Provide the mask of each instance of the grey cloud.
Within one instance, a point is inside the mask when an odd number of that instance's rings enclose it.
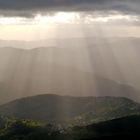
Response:
[[[34,14],[39,13],[45,13],[61,11],[83,11],[81,12],[88,11],[103,11],[101,12],[115,11],[132,14],[139,14],[140,12],[139,8],[140,4],[140,0],[0,0],[0,15],[9,16],[20,16],[27,17],[34,16]]]

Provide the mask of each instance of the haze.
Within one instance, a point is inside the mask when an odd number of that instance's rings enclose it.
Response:
[[[0,3],[0,84],[1,98],[0,103],[4,103],[11,100],[27,96],[47,93],[51,93],[63,95],[82,96],[125,96],[140,102],[140,97],[139,93],[140,89],[140,76],[139,72],[140,66],[139,59],[140,61],[140,15],[139,6],[140,2],[136,0],[132,1],[128,0],[115,0],[117,1],[109,0],[90,0],[79,2],[79,0],[71,1],[61,0],[55,1],[33,0],[17,2],[17,0],[8,0],[10,4],[8,4],[3,0]],[[101,93],[98,88],[106,89]],[[125,90],[125,92],[121,92],[120,90]],[[110,88],[110,93],[107,89]],[[130,93],[131,90],[135,93]]]

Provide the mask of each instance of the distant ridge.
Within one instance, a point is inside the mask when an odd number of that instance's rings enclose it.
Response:
[[[111,48],[105,44],[101,43],[97,48],[95,44],[89,44],[86,48],[78,45],[75,48],[74,46],[61,48],[57,47],[52,47],[48,48],[46,47],[32,49],[30,50],[10,48],[1,48],[0,51],[0,104],[8,102],[12,100],[34,95],[46,93],[52,93],[60,95],[85,96],[117,96],[126,97],[136,101],[140,102],[139,76],[139,72],[140,66],[136,63],[139,62],[139,55],[133,57],[131,62],[135,62],[132,67],[127,60],[129,60],[127,55],[125,56],[127,48],[129,50],[132,48],[128,46],[113,46],[114,52],[119,60],[117,61],[114,56],[111,52]],[[136,49],[140,49],[137,46]],[[102,55],[98,54],[102,53]],[[127,79],[124,77],[128,77]]]

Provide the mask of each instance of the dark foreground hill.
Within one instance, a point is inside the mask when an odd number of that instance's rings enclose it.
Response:
[[[131,138],[134,137],[139,136],[140,139],[140,116],[136,116],[131,115],[133,116],[129,116],[117,119],[112,120],[90,125],[81,127],[74,127],[73,129],[73,133],[76,134],[78,139],[90,139],[94,138],[95,139],[112,138],[126,138],[130,136]]]
[[[72,123],[76,125],[86,125],[97,122],[109,120],[122,117],[136,114],[140,114],[140,105],[129,99],[120,97],[77,97],[65,96],[61,96],[50,94],[44,94],[46,95],[41,95],[30,97],[19,99],[0,106],[0,114],[3,116],[10,117],[14,117],[18,119],[29,119],[41,121],[58,122],[63,122]]]
[[[109,139],[120,139],[124,138],[124,139],[128,138],[135,139],[139,139],[140,137],[140,116],[136,115],[131,115],[133,116],[122,117],[124,118],[115,119],[108,121],[98,123],[85,126],[77,126],[65,129],[63,128],[59,129],[55,129],[55,125],[48,125],[50,124],[45,125],[41,123],[29,120],[15,120],[7,123],[6,127],[2,129],[0,129],[0,140],[49,140],[98,140],[102,140],[106,138]]]

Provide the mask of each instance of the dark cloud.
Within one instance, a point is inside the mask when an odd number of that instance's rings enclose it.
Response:
[[[140,0],[0,0],[0,15],[9,16],[22,16],[29,17],[39,12],[42,13],[48,13],[54,11],[52,12],[63,11],[103,11],[101,12],[115,11],[132,14],[139,14],[140,12],[139,8],[140,4]]]

